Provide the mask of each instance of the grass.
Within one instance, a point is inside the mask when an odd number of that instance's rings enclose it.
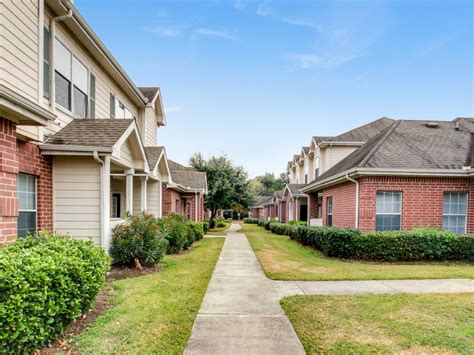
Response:
[[[245,233],[267,276],[272,279],[279,280],[325,280],[412,279],[457,278],[474,278],[474,264],[441,262],[434,263],[382,263],[347,261],[336,258],[329,258],[313,248],[303,246],[285,236],[273,234],[256,225],[244,224],[239,232]]]
[[[208,231],[206,234],[211,235],[225,236],[225,235],[224,231],[228,229],[230,225],[230,223],[226,222],[224,222],[225,226],[223,227],[217,227]]]
[[[113,301],[114,305],[94,322],[86,332],[77,339],[80,353],[155,353],[182,354],[191,332],[192,327],[223,244],[223,239],[206,239],[195,244],[193,250],[184,254],[165,257],[162,271],[145,276],[115,281],[116,294]]]
[[[408,354],[429,353],[462,353],[466,354],[474,352],[474,294],[470,294],[378,295],[337,296],[297,296],[286,298],[281,301],[282,306],[293,325],[308,354],[317,353],[404,353]]]

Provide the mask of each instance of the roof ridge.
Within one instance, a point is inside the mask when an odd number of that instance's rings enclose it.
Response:
[[[379,134],[383,133],[382,136],[379,140],[374,146],[368,153],[364,159],[358,164],[359,167],[363,167],[373,156],[380,147],[385,141],[401,123],[401,120],[395,120],[395,121],[392,125],[387,128],[385,133],[381,132]]]
[[[398,121],[391,118],[387,117],[384,116],[372,121],[357,127],[351,129],[342,133],[332,137],[334,139],[347,134],[351,132],[354,132],[370,125],[374,124],[374,122],[377,122],[383,120],[385,120]]]

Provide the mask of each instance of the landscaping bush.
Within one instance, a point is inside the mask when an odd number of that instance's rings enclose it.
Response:
[[[168,242],[167,250],[167,254],[171,254],[180,252],[184,248],[190,245],[189,243],[190,239],[188,237],[188,228],[186,224],[186,221],[183,216],[176,214],[169,214],[169,215],[159,220],[159,224]]]
[[[474,236],[460,236],[444,230],[434,229],[416,229],[408,231],[397,231],[362,233],[358,230],[352,229],[328,227],[310,227],[302,225],[292,225],[272,222],[268,229],[277,234],[286,235],[304,245],[310,246],[322,251],[325,255],[347,259],[394,261],[428,261],[453,260],[474,261]],[[265,222],[261,222],[262,227],[266,227]]]
[[[258,218],[244,218],[243,220],[245,224],[258,224],[259,220]]]
[[[209,231],[209,222],[205,221],[202,223],[204,235],[205,234]]]
[[[113,230],[112,242],[110,252],[114,262],[121,265],[134,266],[141,269],[141,266],[151,266],[156,264],[163,258],[168,246],[168,237],[165,230],[161,228],[156,218],[152,215],[143,212],[137,215],[127,216],[126,222],[116,226]]]
[[[220,228],[226,227],[226,223],[223,221],[218,221],[217,223],[217,227]]]
[[[306,227],[307,223],[306,221],[289,221],[288,224],[291,225],[305,225]]]
[[[193,241],[197,241],[202,239],[204,235],[203,223],[189,221],[187,222],[188,228],[188,232],[190,236],[188,239],[192,239]]]
[[[57,339],[71,322],[89,308],[104,283],[110,260],[103,249],[94,245],[91,241],[74,240],[67,236],[43,232],[17,241],[14,245],[0,249],[0,352],[5,353],[27,353],[47,346]]]

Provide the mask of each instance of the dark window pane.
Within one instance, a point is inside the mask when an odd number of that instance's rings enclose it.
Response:
[[[110,94],[110,117],[113,118],[115,117],[115,95],[111,93]]]
[[[96,80],[95,76],[91,74],[90,77],[90,112],[89,117],[91,118],[95,118],[95,98],[96,84]]]
[[[19,212],[18,221],[18,237],[26,237],[28,234],[33,233],[36,231],[36,212],[25,212],[21,211]]]
[[[80,117],[86,117],[87,109],[87,95],[85,94],[75,86],[74,87],[74,113]]]
[[[44,97],[49,98],[49,92],[50,94],[49,85],[50,51],[50,33],[47,28],[44,28],[43,39],[43,93]]]
[[[57,72],[55,72],[55,98],[57,103],[66,109],[71,110],[71,85],[70,81],[65,78]]]
[[[400,215],[386,215],[380,214],[376,216],[376,230],[379,231],[400,230],[401,226],[400,222],[401,220]]]

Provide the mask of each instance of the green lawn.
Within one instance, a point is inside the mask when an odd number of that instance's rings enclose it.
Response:
[[[400,264],[388,263],[377,263],[346,261],[340,259],[324,257],[319,251],[312,248],[302,246],[286,237],[273,234],[256,225],[244,224],[239,232],[245,233],[267,276],[272,279],[281,280],[352,280],[375,279],[413,279],[436,278],[474,278],[474,265],[464,263],[404,263]]]
[[[85,333],[78,339],[80,353],[155,353],[182,354],[191,332],[192,326],[200,306],[213,270],[224,241],[220,239],[206,239],[195,244],[192,251],[180,255],[166,256],[163,262],[163,270],[157,273],[139,277],[126,279],[114,282],[116,293],[113,306],[95,321]]]
[[[282,306],[293,325],[307,353],[331,353],[335,354],[354,353],[399,353],[412,354],[435,353],[451,354],[456,353],[469,354],[474,352],[474,294],[470,294],[378,295],[337,296],[297,296],[286,298],[281,301]]]
[[[224,236],[226,235],[224,231],[228,229],[230,227],[230,223],[226,222],[224,222],[225,226],[223,227],[215,228],[210,230],[205,234],[213,235]]]

